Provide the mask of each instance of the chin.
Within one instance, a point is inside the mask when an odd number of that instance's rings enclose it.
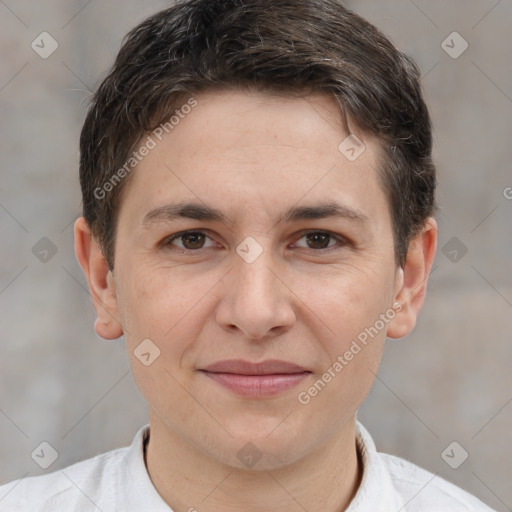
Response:
[[[224,453],[228,454],[226,464],[241,469],[245,469],[253,471],[264,471],[277,470],[290,465],[306,455],[309,451],[314,449],[314,440],[305,438],[303,428],[292,429],[289,425],[284,429],[283,424],[283,418],[277,419],[272,417],[272,422],[266,421],[259,423],[253,421],[242,430],[227,429],[233,436],[229,440]]]

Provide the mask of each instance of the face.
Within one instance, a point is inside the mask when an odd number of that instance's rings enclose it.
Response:
[[[263,467],[276,468],[314,452],[351,422],[374,381],[386,337],[396,321],[394,306],[401,283],[401,270],[395,266],[392,226],[388,203],[376,175],[380,157],[377,141],[352,126],[352,130],[367,148],[356,160],[350,159],[338,147],[348,134],[344,134],[336,101],[325,95],[296,99],[253,93],[218,91],[196,95],[197,104],[167,135],[164,131],[133,172],[119,214],[115,252],[115,315],[122,325],[135,379],[150,408],[152,426],[157,424],[222,462],[243,468],[238,451],[249,441],[265,454]]]

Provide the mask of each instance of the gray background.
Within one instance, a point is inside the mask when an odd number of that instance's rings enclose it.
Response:
[[[358,417],[373,435],[380,450],[400,455],[466,488],[499,511],[512,510],[512,428],[511,344],[512,322],[511,228],[512,202],[511,144],[512,85],[511,54],[512,0],[422,0],[353,0],[349,5],[384,31],[398,46],[416,59],[424,74],[423,82],[435,125],[435,155],[439,170],[439,248],[424,310],[414,333],[404,340],[388,342],[378,379]],[[45,472],[31,458],[31,452],[44,440],[55,446],[60,456],[46,472],[130,443],[136,429],[147,422],[147,409],[132,379],[123,343],[102,341],[93,331],[94,313],[84,278],[74,256],[72,224],[81,211],[78,178],[78,140],[88,98],[112,63],[125,32],[147,16],[169,5],[169,1],[70,1],[0,0],[0,107],[1,111],[0,138],[0,313],[1,317],[0,386],[0,483]],[[50,32],[60,46],[48,59],[41,59],[30,44],[42,31]],[[470,455],[458,469],[451,469],[440,456],[444,449],[456,440]],[[455,60],[442,49],[442,42],[455,30],[469,43],[468,49]],[[41,262],[32,249],[44,236],[51,240],[57,252]],[[456,51],[460,42],[447,40]]]

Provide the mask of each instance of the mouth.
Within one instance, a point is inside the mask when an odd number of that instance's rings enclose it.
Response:
[[[272,397],[295,387],[303,380],[309,376],[312,372],[298,365],[284,361],[274,360],[268,360],[257,363],[253,363],[242,360],[225,360],[214,363],[199,371],[218,384],[238,395],[255,398]]]

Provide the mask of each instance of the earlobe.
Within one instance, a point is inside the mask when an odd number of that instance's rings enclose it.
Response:
[[[114,280],[105,258],[93,237],[89,227],[83,216],[75,221],[74,230],[75,243],[74,241],[75,254],[88,282],[90,292],[97,315],[95,326],[96,333],[103,338],[111,340],[119,338],[123,333],[122,326],[118,319],[119,315],[117,297]]]
[[[425,222],[421,232],[410,242],[405,265],[397,271],[396,288],[394,302],[401,303],[401,309],[389,325],[387,333],[388,337],[398,339],[406,336],[414,329],[418,315],[424,303],[428,279],[435,256],[437,245],[437,222],[430,216]]]

